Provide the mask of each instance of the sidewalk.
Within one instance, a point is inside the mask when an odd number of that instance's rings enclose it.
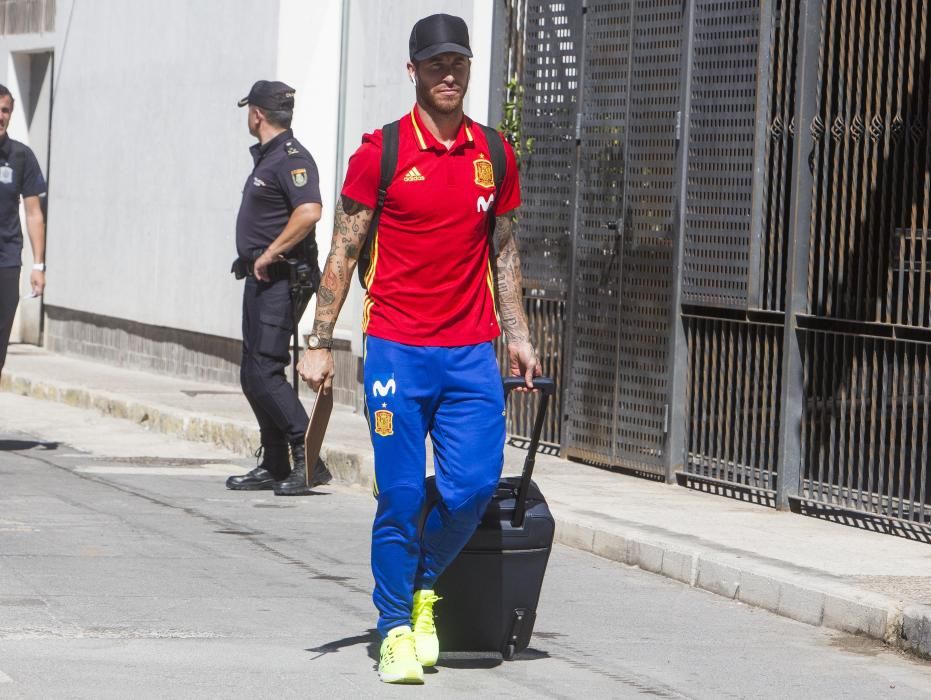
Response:
[[[783,512],[727,498],[615,473],[539,454],[535,479],[547,496],[557,522],[556,541],[807,623],[880,639],[892,645],[931,658],[931,545]],[[238,387],[203,383],[109,367],[89,361],[52,354],[31,346],[12,346],[0,382],[0,390],[90,408],[195,441],[212,442],[247,456],[258,446],[258,433],[250,410]],[[364,418],[338,406],[334,410],[322,455],[338,480],[370,489],[372,480],[372,457]],[[524,451],[507,447],[505,473],[518,473]],[[308,402],[312,395],[307,389],[302,395]],[[612,596],[610,589],[597,594]]]

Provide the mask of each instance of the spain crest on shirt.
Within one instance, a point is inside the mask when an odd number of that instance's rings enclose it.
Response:
[[[374,412],[375,424],[374,431],[379,435],[385,437],[393,435],[393,413],[388,410],[378,410]]]
[[[475,179],[475,183],[481,187],[488,189],[494,188],[494,175],[492,163],[481,154],[478,159],[473,161]]]

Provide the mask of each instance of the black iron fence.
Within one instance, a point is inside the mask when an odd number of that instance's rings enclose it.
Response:
[[[811,501],[931,525],[929,349],[931,345],[931,39],[925,0],[520,0],[524,137],[533,143],[522,164],[524,202],[519,230],[528,314],[546,366],[560,383],[560,406],[546,437],[571,458],[661,475],[725,483],[768,494],[783,508],[792,500]],[[525,433],[531,414],[513,413],[509,423],[513,435]]]

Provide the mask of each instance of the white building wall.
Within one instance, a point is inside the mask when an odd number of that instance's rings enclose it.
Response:
[[[148,2],[96,0],[75,3],[66,45],[56,52],[57,77],[53,110],[49,237],[50,270],[46,304],[162,326],[228,337],[239,337],[241,283],[234,282],[228,268],[235,254],[234,229],[242,185],[251,169],[245,111],[235,105],[255,80],[274,76],[277,66],[278,2],[265,0],[163,0]],[[65,31],[65,7],[58,15],[58,33]]]
[[[305,0],[280,0],[278,56],[276,77],[295,88],[295,108],[292,128],[296,137],[311,153],[318,167],[323,208],[323,214],[316,231],[321,268],[329,249],[332,232],[336,190],[339,129],[340,60],[343,0],[328,0],[324,2],[309,2]],[[305,313],[301,326],[303,332],[310,332],[314,315],[315,296]]]

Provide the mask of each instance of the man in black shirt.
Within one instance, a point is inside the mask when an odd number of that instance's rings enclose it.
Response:
[[[240,277],[246,277],[243,301],[241,384],[259,423],[262,449],[262,463],[245,475],[228,478],[227,488],[235,490],[273,489],[277,495],[303,495],[313,486],[327,483],[332,477],[319,459],[308,483],[305,470],[304,435],[309,419],[293,388],[287,382],[284,369],[289,363],[289,347],[295,321],[304,310],[292,294],[292,272],[287,259],[298,259],[311,269],[315,288],[319,278],[314,228],[322,213],[317,166],[308,151],[295,139],[290,128],[294,103],[294,89],[278,81],[258,81],[238,105],[248,107],[248,131],[260,141],[250,148],[255,166],[245,183],[236,226],[237,259],[232,270]]]
[[[0,372],[3,367],[18,301],[23,239],[19,213],[19,202],[22,197],[25,211],[27,227],[35,263],[31,272],[31,290],[33,296],[41,296],[45,286],[45,227],[40,198],[46,196],[46,184],[35,155],[26,145],[9,138],[7,131],[14,106],[13,96],[5,86],[0,85]]]

